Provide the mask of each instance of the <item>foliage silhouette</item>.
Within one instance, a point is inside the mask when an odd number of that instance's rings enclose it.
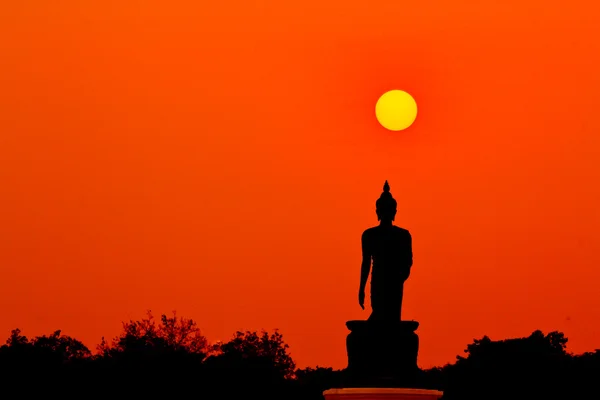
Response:
[[[112,398],[174,396],[188,396],[192,393],[206,399],[221,398],[236,395],[266,399],[284,398],[310,400],[322,399],[323,390],[342,386],[342,371],[322,367],[297,369],[280,332],[236,332],[229,341],[210,345],[193,320],[178,317],[174,312],[170,317],[163,315],[157,322],[149,311],[144,319],[123,323],[123,332],[109,343],[103,340],[94,354],[81,342],[58,331],[29,339],[18,329],[13,330],[0,350],[0,385],[5,393],[16,389],[25,397],[39,393],[67,398],[86,396],[108,396]],[[575,356],[566,351],[567,339],[563,333],[534,331],[529,337],[494,341],[485,336],[468,344],[462,357],[458,355],[455,363],[422,371],[423,385],[428,388],[444,390],[444,400],[525,398],[556,399],[581,397],[597,389],[600,372],[600,349]]]
[[[294,377],[295,364],[292,358],[287,352],[289,346],[284,343],[282,335],[276,330],[273,334],[269,335],[267,331],[262,331],[260,335],[255,332],[237,332],[229,342],[216,344],[212,348],[218,357],[227,358],[231,360],[238,358],[255,362],[256,364],[268,366],[279,378],[288,379]]]
[[[123,331],[120,336],[114,338],[111,344],[107,343],[103,336],[101,344],[96,348],[103,357],[118,357],[124,354],[159,354],[185,352],[201,356],[202,359],[209,350],[208,342],[202,334],[194,321],[190,319],[178,318],[174,311],[172,317],[161,315],[160,322],[157,326],[150,309],[146,317],[139,321],[130,321],[123,324]]]

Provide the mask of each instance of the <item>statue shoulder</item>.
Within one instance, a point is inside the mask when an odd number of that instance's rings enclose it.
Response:
[[[364,239],[367,238],[372,237],[375,232],[376,227],[372,227],[363,231],[362,236],[360,236]]]
[[[398,226],[394,226],[394,227],[399,234],[409,237],[411,237],[411,235],[408,229],[403,228]]]

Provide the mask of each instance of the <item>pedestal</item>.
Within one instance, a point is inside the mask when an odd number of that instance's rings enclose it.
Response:
[[[438,400],[443,396],[443,391],[421,389],[399,388],[345,388],[343,389],[334,389],[326,390],[323,394],[326,400]]]
[[[404,387],[414,387],[418,385],[419,369],[417,365],[417,359],[419,343],[418,336],[415,332],[419,325],[417,321],[401,321],[383,324],[370,321],[349,321],[345,324],[351,332],[347,337],[348,368],[346,370],[345,386],[362,388],[367,387],[391,387],[395,388]]]

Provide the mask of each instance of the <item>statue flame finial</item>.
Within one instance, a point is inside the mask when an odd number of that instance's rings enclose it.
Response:
[[[395,200],[390,192],[390,186],[387,180],[386,180],[383,187],[383,191],[380,196],[376,203],[376,208],[380,210],[396,210],[397,204],[396,200]]]

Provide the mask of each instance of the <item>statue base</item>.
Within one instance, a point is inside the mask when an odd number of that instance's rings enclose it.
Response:
[[[392,323],[385,323],[370,321],[349,321],[345,324],[351,332],[347,337],[348,367],[345,372],[345,386],[361,388],[369,387],[384,388],[418,387],[420,371],[417,365],[417,359],[419,343],[418,336],[415,332],[419,325],[417,321],[400,321]]]
[[[324,400],[438,400],[443,396],[443,391],[421,389],[401,388],[345,388],[343,389],[331,389],[323,392]]]

